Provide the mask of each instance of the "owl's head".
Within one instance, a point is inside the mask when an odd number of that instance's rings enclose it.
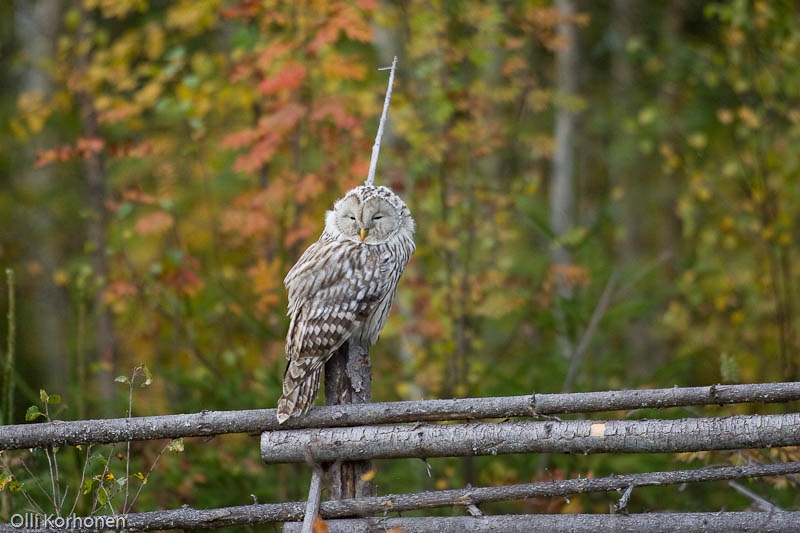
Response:
[[[359,186],[349,192],[335,203],[332,211],[327,211],[326,218],[325,232],[337,237],[360,243],[371,244],[383,243],[400,233],[406,232],[409,238],[413,236],[414,224],[410,211],[404,202],[386,186]]]

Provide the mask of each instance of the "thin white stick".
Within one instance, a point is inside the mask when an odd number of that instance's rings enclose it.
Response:
[[[365,186],[372,186],[374,182],[376,167],[385,123],[391,98],[397,61],[397,56],[395,56],[392,63],[391,67],[378,70],[390,70],[390,75],[382,113],[380,120],[375,142],[372,149],[372,154],[368,176],[365,182]]]
[[[312,475],[302,528],[302,533],[312,533],[314,530],[314,521],[319,513],[322,485],[322,479],[323,473],[321,467],[312,463]]]

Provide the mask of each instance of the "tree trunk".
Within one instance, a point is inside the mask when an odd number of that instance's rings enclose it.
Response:
[[[577,96],[578,80],[577,74],[578,64],[578,53],[577,32],[572,20],[575,14],[574,0],[556,0],[556,6],[562,19],[558,26],[558,31],[563,40],[556,53],[556,91],[562,101],[556,110],[555,125],[555,149],[549,191],[550,226],[556,241],[570,231],[574,225],[574,140],[577,115],[569,108],[569,101]],[[555,279],[557,299],[553,304],[553,311],[558,333],[557,341],[562,354],[566,359],[571,356],[573,349],[566,317],[563,307],[564,303],[571,298],[572,292],[566,280],[555,270]],[[551,249],[551,259],[554,266],[571,264],[571,254],[562,244],[555,244]]]
[[[106,206],[107,192],[107,171],[101,152],[91,152],[83,159],[83,170],[87,193],[87,208],[93,215],[87,219],[86,241],[91,253],[92,274],[97,283],[93,297],[93,311],[96,361],[100,369],[97,375],[97,389],[102,400],[99,406],[103,413],[109,414],[115,397],[115,383],[116,371],[115,364],[117,344],[111,313],[103,301],[103,290],[108,281],[109,275],[106,251],[108,243],[107,236],[109,218]],[[78,96],[80,118],[82,126],[82,136],[89,139],[100,138],[96,115],[90,95],[83,91]],[[86,71],[89,66],[89,47],[84,54],[78,58],[78,71]],[[85,31],[82,39],[88,38]]]
[[[37,274],[18,272],[19,284],[19,305],[18,324],[22,326],[17,361],[39,360],[31,365],[37,369],[37,379],[43,379],[42,383],[31,383],[33,389],[44,388],[51,391],[66,392],[65,376],[70,376],[67,355],[70,351],[63,318],[68,315],[69,304],[65,293],[52,282],[54,272],[66,266],[59,238],[59,228],[51,210],[42,208],[39,199],[53,191],[56,169],[52,166],[36,169],[32,167],[37,145],[32,141],[24,150],[22,160],[30,167],[20,170],[13,184],[18,196],[29,200],[22,204],[22,217],[16,221],[20,239],[18,244],[25,249],[23,261],[29,265],[35,265]],[[18,30],[16,35],[28,64],[20,77],[19,93],[40,94],[46,101],[53,89],[51,80],[43,67],[53,55],[62,11],[62,2],[57,0],[38,2],[24,1],[15,3],[15,22]]]
[[[570,108],[562,103],[557,107],[555,123],[555,149],[549,193],[550,219],[551,228],[557,239],[571,230],[574,225],[574,141],[577,116]],[[559,96],[568,101],[578,95],[578,53],[577,32],[572,20],[575,14],[574,0],[556,0],[556,6],[562,19],[558,26],[559,35],[563,38],[563,43],[556,52],[556,90]],[[552,252],[553,262],[557,264],[568,264],[571,260],[569,252],[562,246],[555,246]]]

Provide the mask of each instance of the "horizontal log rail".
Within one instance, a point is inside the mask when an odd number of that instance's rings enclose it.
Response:
[[[782,533],[797,532],[800,521],[800,512],[722,512],[718,513],[662,513],[601,515],[597,514],[515,515],[480,516],[378,518],[333,520],[326,523],[328,533],[363,533],[398,530],[407,533],[421,533],[433,531],[439,533],[488,532],[528,533],[532,531],[583,533],[595,533],[599,531],[612,531],[616,533],[638,533],[644,531],[655,533],[729,532],[734,531],[768,533]],[[287,524],[284,533],[293,533],[302,531],[294,524]]]
[[[528,453],[672,453],[708,450],[723,450],[800,445],[800,413],[775,415],[740,415],[718,418],[690,418],[667,420],[593,420],[481,422],[454,424],[418,424],[304,429],[266,432],[262,434],[261,447],[262,459],[267,463],[305,462],[310,458],[317,462],[344,460],[449,457]]]
[[[478,505],[491,502],[519,500],[530,498],[563,497],[577,494],[611,492],[633,487],[663,486],[793,474],[800,473],[800,462],[700,468],[683,470],[560,480],[492,487],[479,487],[401,494],[321,502],[319,512],[324,519],[373,516],[394,512],[457,506]],[[128,531],[149,531],[171,529],[208,529],[231,526],[303,521],[307,502],[287,502],[244,505],[213,509],[195,509],[187,506],[180,509],[142,512],[125,515],[125,526]],[[14,527],[9,524],[0,524],[0,532]],[[550,528],[542,527],[541,531],[550,531]],[[539,519],[532,515],[531,520]]]
[[[282,426],[277,425],[276,409],[263,409],[232,411],[204,411],[196,413],[125,418],[51,422],[0,426],[0,450],[187,437],[204,437],[234,433],[257,434],[266,431],[291,428],[312,428],[419,422],[523,417],[636,409],[743,403],[780,403],[800,400],[800,382],[787,382],[697,387],[593,392],[562,394],[536,394],[521,396],[397,402],[317,407],[300,419],[291,419]]]

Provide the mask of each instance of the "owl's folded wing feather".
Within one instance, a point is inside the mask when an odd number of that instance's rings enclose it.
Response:
[[[284,281],[288,291],[290,324],[286,345],[287,360],[306,360],[308,370],[320,368],[334,351],[348,339],[353,330],[359,327],[370,310],[393,290],[397,279],[386,271],[391,270],[388,256],[374,247],[360,245],[347,241],[326,241],[322,240],[310,246],[287,275]]]

